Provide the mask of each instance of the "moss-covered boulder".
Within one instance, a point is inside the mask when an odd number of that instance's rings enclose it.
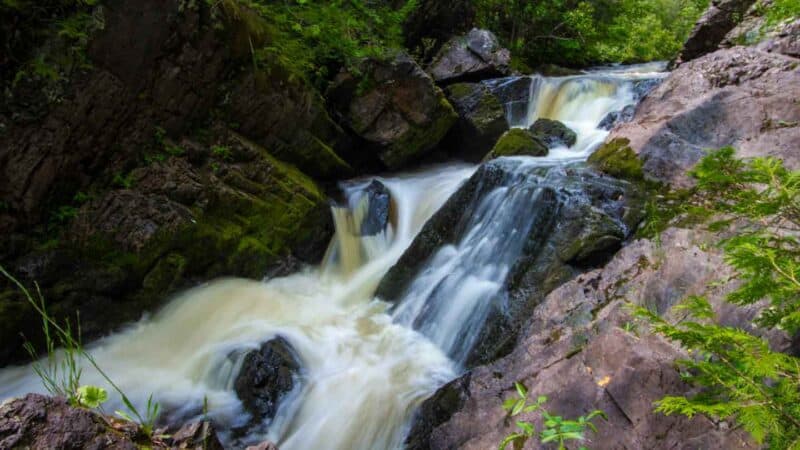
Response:
[[[556,120],[540,118],[530,126],[529,131],[549,148],[559,147],[557,146],[571,147],[577,142],[577,134],[571,129],[561,122]]]
[[[440,142],[454,124],[458,117],[443,93],[411,57],[403,52],[388,60],[369,59],[362,62],[358,74],[346,71],[339,74],[327,94],[328,99],[344,120],[346,126],[364,141],[364,147],[370,148],[370,154],[365,156],[381,163],[386,168],[395,169],[421,159]]]
[[[443,144],[449,149],[451,154],[475,162],[480,161],[508,128],[505,111],[501,102],[491,91],[488,85],[480,83],[459,83],[448,86],[445,90],[448,98],[460,116],[457,124],[451,131]]]
[[[604,144],[588,158],[588,162],[603,172],[616,177],[631,180],[643,180],[642,162],[634,151],[629,147],[630,141],[625,138],[616,138]]]
[[[495,158],[507,156],[546,156],[549,151],[547,145],[527,130],[519,128],[513,128],[502,135],[488,154],[484,157],[484,161],[488,161]]]

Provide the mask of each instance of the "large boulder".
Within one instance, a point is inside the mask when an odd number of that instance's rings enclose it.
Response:
[[[299,356],[286,339],[279,336],[264,343],[259,349],[248,352],[244,357],[240,371],[234,382],[234,390],[241,401],[245,410],[251,414],[251,424],[257,424],[272,420],[278,411],[281,401],[295,389],[299,389],[302,383],[303,367]]]
[[[602,147],[597,151],[603,153],[625,155],[636,154],[641,162],[641,169],[645,178],[679,187],[686,187],[692,184],[686,173],[705,153],[706,149],[730,145],[735,147],[740,156],[774,156],[783,159],[789,167],[800,167],[800,155],[796,151],[800,136],[800,111],[795,100],[800,97],[800,73],[797,69],[798,60],[784,55],[764,52],[754,48],[736,47],[714,52],[684,64],[674,71],[640,103],[631,122],[619,124],[608,136],[606,145],[622,147],[611,151]]]
[[[511,77],[488,80],[484,82],[501,103],[505,111],[507,120],[510,126],[524,126],[528,115],[529,105],[531,98],[531,87],[533,83],[533,78],[529,76],[524,76],[520,77]]]
[[[756,0],[715,0],[696,23],[676,60],[676,64],[681,64],[715,51],[723,41],[728,33],[741,21],[750,7],[754,4]]]
[[[453,38],[444,45],[428,67],[428,71],[437,83],[450,83],[462,81],[477,81],[507,75],[510,62],[510,52],[506,49],[501,47],[496,36],[488,30],[473,29],[465,35]]]
[[[471,161],[479,161],[491,149],[498,139],[508,128],[504,107],[487,85],[480,83],[458,83],[447,87],[446,92],[450,101],[459,115],[457,126],[452,129],[444,143],[453,154]]]
[[[556,120],[540,118],[529,127],[529,131],[549,148],[553,148],[558,146],[571,147],[577,142],[577,134],[571,129],[561,122]]]
[[[364,140],[367,146],[372,147],[372,159],[379,160],[386,168],[396,169],[422,158],[434,148],[456,122],[457,115],[440,90],[411,57],[403,52],[388,60],[369,59],[363,62],[357,75],[346,70],[337,76],[327,95],[332,104],[340,113],[348,128]]]
[[[546,156],[549,152],[547,144],[528,130],[519,128],[513,128],[502,135],[497,141],[490,151],[484,156],[484,161],[488,161],[495,158],[510,156]]]
[[[724,323],[750,329],[759,307],[737,308],[721,300],[734,287],[729,283],[714,283],[730,276],[733,271],[723,263],[722,255],[710,243],[715,238],[708,233],[679,229],[668,229],[657,240],[639,240],[624,248],[604,267],[582,274],[551,292],[532,312],[525,336],[508,356],[490,365],[479,367],[442,388],[422,405],[407,440],[408,449],[482,449],[494,447],[515,429],[502,407],[503,399],[514,396],[514,381],[528,387],[530,399],[542,395],[549,397],[545,407],[549,412],[572,418],[600,408],[608,415],[608,421],[597,421],[598,433],[587,433],[590,448],[645,448],[649,449],[692,448],[761,448],[732,423],[711,421],[702,416],[689,419],[679,415],[666,416],[654,412],[653,402],[667,395],[690,394],[693,388],[683,382],[673,360],[689,356],[675,345],[636,326],[626,306],[628,302],[665,314],[670,320],[681,320],[680,315],[669,314],[670,307],[689,295],[707,294]],[[787,336],[775,333],[767,336],[777,350],[788,346]],[[540,419],[534,414],[520,416],[521,420],[532,420],[540,427]],[[535,442],[531,448],[544,448]]]
[[[135,423],[123,421],[110,417],[104,417],[94,411],[70,406],[65,399],[49,397],[37,394],[29,394],[22,398],[11,400],[0,406],[0,449],[24,449],[28,448],[62,450],[76,449],[97,450],[110,448],[124,450],[134,450],[144,447],[158,449],[222,450],[224,449],[209,422],[198,422],[185,425],[166,438],[151,441]]]
[[[364,216],[361,223],[360,232],[362,236],[374,236],[386,230],[389,225],[392,218],[392,200],[390,191],[384,184],[377,180],[373,180],[364,190],[358,201],[357,207],[362,207],[361,204],[365,204]]]
[[[376,295],[386,301],[398,303],[398,314],[405,314],[405,301],[416,302],[420,289],[425,287],[424,306],[410,323],[423,333],[436,332],[436,313],[449,309],[452,292],[432,286],[418,286],[420,273],[430,273],[441,261],[453,248],[466,265],[480,265],[487,269],[498,265],[507,268],[503,277],[485,281],[500,284],[499,290],[486,299],[484,316],[477,319],[464,342],[470,347],[457,349],[464,365],[471,367],[494,360],[511,350],[532,309],[549,291],[576,274],[607,259],[621,244],[639,218],[640,202],[627,183],[615,181],[582,168],[537,168],[517,160],[497,160],[482,166],[426,224],[404,254],[380,282]],[[494,244],[490,252],[470,251],[480,245],[473,241],[474,227],[498,226],[492,232],[497,236],[516,236]],[[502,207],[516,211],[513,218],[488,215]],[[454,283],[454,271],[447,280],[435,281],[422,277],[423,283]]]

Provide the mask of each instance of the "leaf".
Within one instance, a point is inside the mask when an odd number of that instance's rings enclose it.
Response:
[[[527,394],[528,392],[525,386],[518,382],[515,382],[515,387],[518,394],[521,398],[527,398]]]
[[[80,404],[89,408],[96,408],[108,400],[108,394],[106,390],[100,387],[88,385],[84,385],[77,389],[77,397]]]
[[[528,422],[522,421],[517,421],[516,424],[526,435],[530,436],[534,434],[535,430],[535,429],[534,425]]]
[[[511,411],[511,416],[513,416],[517,415],[522,411],[526,404],[524,399],[518,399]]]

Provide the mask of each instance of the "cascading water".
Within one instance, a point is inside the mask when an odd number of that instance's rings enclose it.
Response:
[[[596,126],[605,115],[635,102],[633,81],[653,75],[621,70],[607,70],[580,76],[551,79],[534,77],[526,117],[508,117],[512,126],[527,126],[540,116],[561,120],[578,133],[578,143],[571,148],[556,148],[545,158],[516,158],[499,162],[510,167],[508,176],[478,204],[466,224],[464,237],[456,244],[438,249],[391,315],[386,304],[372,297],[381,278],[405,251],[426,222],[476,170],[475,166],[451,165],[433,167],[419,173],[379,178],[392,195],[392,220],[386,230],[366,237],[361,233],[368,205],[360,197],[371,180],[359,180],[342,185],[349,205],[332,209],[337,232],[322,265],[282,278],[259,282],[236,279],[219,280],[183,293],[155,315],[90,346],[95,359],[140,408],[151,392],[175,417],[186,418],[199,414],[206,398],[210,415],[224,430],[243,425],[249,420],[232,388],[242,362],[241,355],[277,335],[284,337],[297,352],[304,368],[303,386],[285,397],[267,431],[255,429],[241,441],[224,434],[229,443],[244,444],[270,438],[282,449],[391,449],[401,447],[407,426],[416,407],[440,386],[454,377],[477,336],[474,330],[486,315],[481,305],[501,288],[523,244],[521,239],[536,222],[525,211],[547,186],[547,167],[583,160],[607,134]],[[0,399],[43,390],[31,367],[4,368],[0,373]],[[86,368],[83,383],[103,385],[99,375]],[[117,398],[108,409],[121,406]]]

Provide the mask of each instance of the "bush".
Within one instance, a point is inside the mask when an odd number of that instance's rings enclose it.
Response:
[[[770,305],[762,309],[756,321],[761,327],[781,329],[794,336],[800,331],[800,190],[800,171],[787,170],[779,159],[757,158],[747,161],[736,160],[733,148],[727,147],[711,153],[698,164],[692,174],[697,180],[697,190],[690,201],[726,218],[712,225],[733,234],[721,242],[726,261],[736,270],[742,284],[728,295],[727,300],[738,305],[749,305],[768,299]],[[637,315],[648,320],[655,331],[687,348],[694,358],[678,361],[683,379],[702,388],[696,396],[666,396],[657,403],[657,411],[669,414],[695,415],[702,414],[713,418],[734,419],[760,443],[766,443],[769,449],[800,449],[800,358],[773,351],[765,340],[736,328],[720,325],[707,298],[695,296],[687,299],[675,308],[688,313],[688,318],[674,325],[645,309],[637,309]]]

